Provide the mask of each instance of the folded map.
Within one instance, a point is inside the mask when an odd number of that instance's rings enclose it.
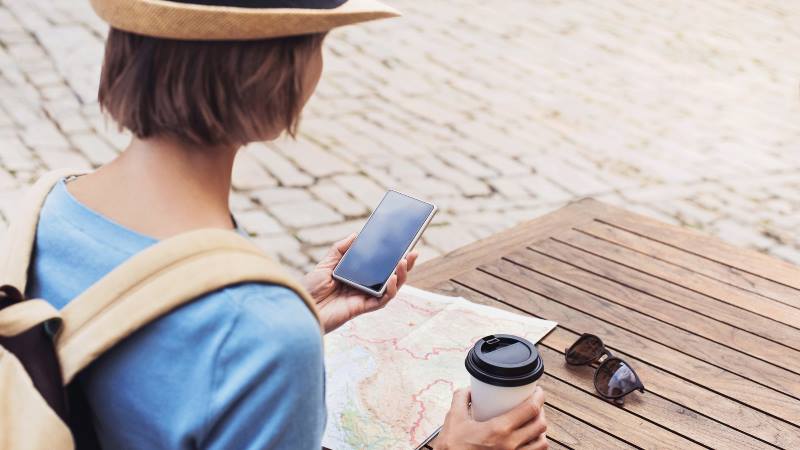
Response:
[[[413,449],[442,424],[455,389],[469,385],[469,377],[464,365],[464,357],[477,339],[490,334],[511,334],[520,336],[536,343],[554,328],[556,323],[473,303],[463,298],[443,296],[405,285],[394,300],[382,310],[358,317],[325,337],[326,391],[328,418],[323,445],[334,450],[361,449]]]

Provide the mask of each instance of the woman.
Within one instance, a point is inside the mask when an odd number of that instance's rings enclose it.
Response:
[[[302,108],[315,89],[322,70],[322,33],[336,26],[397,15],[392,9],[372,0],[92,0],[97,13],[111,24],[99,89],[100,106],[121,126],[134,134],[129,146],[113,161],[88,175],[62,181],[51,192],[40,215],[28,296],[47,299],[59,308],[127,259],[161,239],[199,228],[237,229],[228,207],[233,162],[237,152],[246,143],[274,139],[284,132],[294,135]],[[319,449],[325,422],[323,355],[317,321],[292,290],[252,283],[230,287],[204,296],[158,319],[108,352],[80,375],[79,381],[93,415],[97,437],[104,448],[122,449],[193,448],[226,449],[262,448]],[[473,422],[468,411],[469,393],[458,391],[438,444],[442,448],[546,448],[542,392],[510,413],[486,423]],[[354,235],[334,245],[327,257],[303,281],[318,306],[326,333],[356,316],[382,307],[396,295],[414,264],[415,254],[400,262],[384,297],[376,300],[341,285],[331,278],[332,269],[352,242]]]

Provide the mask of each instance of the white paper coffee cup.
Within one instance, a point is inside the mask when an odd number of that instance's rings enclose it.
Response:
[[[537,380],[544,374],[543,362],[534,345],[523,338],[510,335],[498,334],[484,337],[475,343],[465,359],[465,365],[471,376],[471,407],[472,417],[478,421],[485,421],[509,411],[531,396],[535,389]]]

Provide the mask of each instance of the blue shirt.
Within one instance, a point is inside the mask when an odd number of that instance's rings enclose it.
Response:
[[[317,321],[298,296],[286,288],[252,283],[233,286],[203,296],[152,322],[107,352],[79,375],[78,380],[87,396],[102,447],[110,449],[319,449],[325,424],[323,351]],[[127,229],[90,210],[73,198],[62,181],[50,193],[41,213],[27,291],[28,297],[45,299],[59,309],[121,263],[157,241]]]

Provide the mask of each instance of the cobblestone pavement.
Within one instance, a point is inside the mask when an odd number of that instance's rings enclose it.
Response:
[[[244,227],[267,249],[298,270],[309,267],[333,241],[358,228],[387,187],[409,192],[435,201],[442,209],[420,248],[424,258],[433,257],[584,196],[591,196],[667,221],[705,230],[737,245],[751,247],[800,263],[800,3],[779,0],[581,1],[577,0],[425,1],[398,0],[391,3],[407,13],[404,18],[334,31],[326,43],[326,72],[317,94],[307,108],[299,141],[252,145],[237,160],[233,207]],[[62,166],[93,168],[109,160],[127,143],[127,136],[104,123],[94,99],[106,27],[90,12],[87,1],[1,0],[0,17],[0,213],[5,216],[23,188],[43,171]]]

